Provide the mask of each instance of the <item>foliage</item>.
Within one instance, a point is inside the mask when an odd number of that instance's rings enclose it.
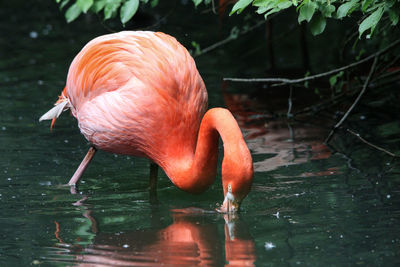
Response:
[[[295,8],[298,13],[298,23],[305,21],[309,23],[310,29],[313,34],[317,35],[323,32],[326,26],[327,19],[341,19],[353,16],[360,18],[358,30],[360,38],[365,32],[367,39],[371,37],[375,30],[377,25],[384,20],[390,21],[390,24],[394,26],[398,24],[400,13],[400,0],[296,0],[238,0],[233,6],[230,15],[239,14],[250,5],[256,8],[255,13],[264,15],[266,19],[273,14],[291,8]],[[158,0],[55,0],[59,5],[60,9],[66,8],[65,15],[67,22],[71,22],[80,16],[80,14],[89,12],[99,14],[103,13],[104,20],[116,17],[119,13],[120,19],[123,24],[127,23],[135,14],[141,4],[150,4],[152,8],[158,4]],[[192,0],[196,7],[202,3],[209,5],[214,0]],[[231,1],[226,1],[220,0],[219,5],[224,6]]]
[[[63,9],[68,6],[65,12],[65,17],[68,23],[72,22],[76,19],[83,13],[89,12],[98,14],[103,12],[104,20],[116,17],[119,9],[120,19],[123,25],[130,20],[134,16],[137,11],[139,7],[140,2],[147,4],[150,0],[77,0],[73,3],[69,0],[55,0],[59,5],[60,9]],[[150,3],[152,7],[156,6],[158,4],[158,0],[151,0]]]
[[[390,21],[393,26],[398,24],[400,12],[400,0],[310,0],[301,1],[295,0],[239,0],[234,5],[230,14],[240,13],[247,7],[251,5],[255,7],[258,14],[263,14],[266,18],[272,14],[295,6],[298,13],[298,23],[305,21],[310,23],[311,32],[315,35],[324,32],[327,18],[338,19],[349,17],[355,13],[361,14],[361,18],[358,30],[360,38],[367,31],[367,39],[372,35],[376,27],[383,17],[387,14]]]

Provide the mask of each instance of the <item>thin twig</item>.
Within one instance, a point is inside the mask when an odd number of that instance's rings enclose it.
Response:
[[[365,92],[368,87],[370,80],[375,70],[376,65],[378,61],[378,55],[376,55],[374,59],[374,61],[371,67],[370,71],[364,84],[362,89],[356,99],[350,107],[342,118],[334,127],[329,134],[326,140],[325,139],[325,143],[329,143],[329,142],[331,139],[337,128],[339,128],[341,125],[347,118],[351,112],[358,103],[361,98]]]
[[[276,13],[270,16],[267,20],[263,20],[248,28],[239,32],[237,36],[234,36],[231,34],[227,37],[226,38],[211,45],[203,49],[202,48],[199,54],[193,55],[193,57],[197,57],[206,53],[230,42],[237,39],[238,36],[246,34],[259,27],[266,23],[269,20],[276,16],[279,13]]]
[[[216,9],[215,3],[214,0],[212,0],[212,10],[214,14],[217,14]]]
[[[387,154],[393,157],[400,157],[400,156],[393,153],[376,145],[373,144],[366,140],[357,133],[349,129],[347,129],[347,131],[358,138],[363,142],[370,146]]]
[[[325,72],[310,76],[296,79],[280,78],[248,78],[250,79],[242,78],[223,78],[224,81],[243,82],[259,82],[278,83],[271,86],[281,86],[286,84],[290,84],[299,83],[327,76],[352,68],[368,61],[386,52],[400,44],[400,39],[399,39],[386,47],[371,55],[363,59],[342,67]]]
[[[337,104],[337,101],[341,98],[345,97],[347,93],[345,92],[343,92],[333,97],[326,100],[320,102],[314,105],[308,106],[298,111],[293,114],[295,116],[304,113],[315,112],[319,112],[333,105]]]
[[[293,88],[294,87],[290,86],[290,89],[288,101],[288,106],[287,117],[289,118],[293,117],[293,114],[291,113],[292,107],[292,103],[293,105],[292,100]]]

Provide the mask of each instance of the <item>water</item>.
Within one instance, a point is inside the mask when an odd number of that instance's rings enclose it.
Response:
[[[248,74],[268,64],[259,60],[262,51],[259,37],[263,30],[253,33],[225,48],[197,57],[196,62],[209,90],[210,106],[226,106],[234,113],[245,135],[254,160],[255,174],[253,189],[242,205],[242,212],[235,216],[220,215],[213,210],[222,202],[220,173],[215,184],[202,195],[190,195],[175,188],[164,174],[160,173],[157,199],[151,198],[147,192],[149,164],[146,160],[101,152],[96,155],[79,186],[78,194],[72,194],[65,185],[90,146],[80,134],[75,119],[64,113],[51,133],[48,123],[39,123],[38,118],[49,109],[63,88],[69,64],[73,57],[86,42],[96,36],[107,32],[95,18],[80,20],[77,24],[66,25],[56,8],[44,8],[45,4],[25,4],[24,8],[16,3],[1,9],[0,66],[0,208],[0,266],[40,265],[45,266],[97,265],[104,266],[198,265],[263,266],[302,265],[310,266],[375,265],[396,266],[399,262],[400,233],[399,228],[399,167],[390,158],[367,147],[354,139],[336,138],[333,143],[342,153],[332,151],[322,144],[333,121],[329,112],[295,121],[271,118],[271,110],[285,113],[288,91],[282,89],[280,98],[259,85],[240,85],[221,83],[221,77]],[[192,39],[209,45],[220,39],[222,34],[217,30],[205,34],[196,24],[219,24],[213,16],[199,17],[194,15],[192,10],[178,4],[176,8],[187,22],[187,27],[174,20],[172,14],[154,29],[170,32],[189,47]],[[352,125],[365,125],[355,118],[370,119],[369,126],[373,132],[388,137],[383,144],[398,149],[396,136],[385,130],[388,122],[373,117],[373,112],[358,111],[352,119]],[[236,55],[247,42],[254,43],[254,51]],[[297,108],[308,103],[302,99],[297,99]],[[295,61],[284,65],[296,66]],[[305,99],[314,97],[306,94]]]

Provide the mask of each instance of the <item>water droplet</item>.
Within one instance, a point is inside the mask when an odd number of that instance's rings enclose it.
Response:
[[[340,238],[343,238],[343,235],[340,235]]]
[[[38,37],[38,33],[35,31],[31,31],[29,34],[30,38],[34,39]]]
[[[271,242],[265,242],[265,245],[264,246],[266,250],[271,250],[277,246],[275,245]]]
[[[4,127],[3,125],[2,130],[5,131],[6,129],[5,125]]]
[[[68,143],[70,142],[66,139],[65,138],[64,143]]]
[[[365,120],[366,118],[366,116],[362,115],[360,116],[360,120]]]
[[[9,177],[9,178],[6,179],[9,181],[11,181],[13,179]]]
[[[38,82],[38,85],[43,85],[43,80],[38,80],[37,84]]]
[[[392,196],[388,194],[386,197],[388,199],[392,198],[390,197]]]

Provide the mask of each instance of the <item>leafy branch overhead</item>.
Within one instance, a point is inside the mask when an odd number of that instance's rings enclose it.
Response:
[[[123,25],[130,20],[134,16],[137,11],[139,7],[140,1],[144,4],[151,3],[149,4],[153,7],[158,4],[158,0],[95,0],[78,0],[74,1],[68,0],[55,0],[59,5],[60,9],[64,9],[68,6],[65,12],[65,17],[68,23],[73,21],[79,17],[82,13],[86,14],[88,12],[99,14],[103,12],[104,20],[116,17],[119,11],[120,19]]]
[[[229,15],[239,14],[245,9],[250,6],[254,7],[257,14],[260,14],[267,18],[272,14],[291,8],[295,8],[298,15],[298,23],[305,21],[309,23],[310,29],[313,34],[317,35],[323,32],[326,26],[327,19],[343,19],[349,17],[355,17],[360,18],[358,30],[360,38],[365,32],[367,39],[371,37],[377,25],[384,20],[389,20],[390,24],[394,26],[398,24],[400,12],[400,0],[295,0],[240,0],[236,1],[212,0],[192,0],[196,7],[202,3],[208,5],[214,2],[218,2],[222,6],[229,2],[235,2]],[[55,0],[59,5],[61,10],[66,8],[65,15],[67,22],[72,22],[82,14],[89,12],[99,14],[103,13],[104,20],[116,17],[119,14],[122,24],[127,23],[134,16],[138,9],[140,4],[150,4],[152,8],[158,4],[159,0]]]
[[[247,7],[251,5],[256,8],[256,13],[263,14],[266,18],[270,15],[295,6],[298,16],[298,23],[305,21],[310,23],[311,32],[315,35],[322,33],[325,28],[327,19],[342,19],[355,14],[362,15],[358,29],[360,38],[367,31],[367,39],[372,35],[376,27],[386,13],[393,27],[398,24],[400,12],[400,0],[350,0],[346,1],[340,0],[257,0],[239,0],[234,5],[230,14],[239,14]]]

